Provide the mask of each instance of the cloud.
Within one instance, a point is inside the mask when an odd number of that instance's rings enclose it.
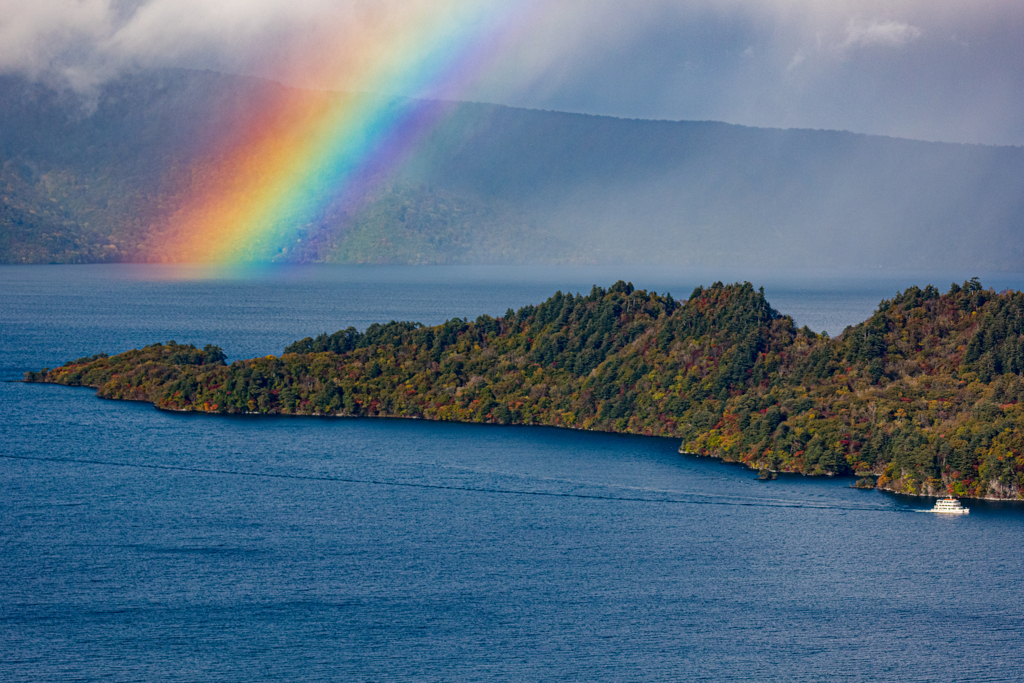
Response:
[[[894,21],[881,21],[877,20],[869,23],[851,23],[847,30],[847,34],[840,46],[841,50],[857,47],[883,46],[894,47],[900,47],[921,37],[922,33],[921,29],[904,22]]]
[[[81,64],[110,31],[111,7],[108,0],[39,0],[32,2],[13,0],[0,0],[0,70],[26,73],[33,77],[43,76],[61,66],[65,68]]]
[[[123,72],[145,67],[182,66],[264,76],[299,86],[346,88],[347,82],[337,74],[360,69],[360,55],[372,54],[393,18],[474,5],[514,16],[493,62],[475,72],[469,88],[450,95],[515,105],[635,117],[717,119],[758,126],[837,128],[925,138],[1024,142],[1024,113],[1005,103],[1024,101],[1024,42],[1024,4],[1017,0],[589,0],[476,0],[470,4],[449,0],[0,0],[0,72],[14,72],[87,91]]]
[[[12,0],[0,0],[0,72],[15,72],[52,82],[61,81],[77,90],[87,90],[123,72],[145,67],[182,66],[218,69],[235,72],[279,72],[317,71],[316,65],[339,62],[339,54],[352,53],[352,46],[360,40],[365,53],[374,39],[388,34],[389,22],[409,22],[410,17],[428,15],[432,9],[445,7],[443,0],[215,0]],[[338,83],[317,83],[324,87],[337,87]]]
[[[877,20],[869,22],[850,21],[845,30],[845,34],[826,43],[821,31],[815,35],[813,42],[798,48],[786,67],[787,72],[792,72],[807,64],[812,58],[817,66],[834,59],[847,59],[852,51],[875,47],[900,48],[920,38],[923,33],[921,29],[906,22]]]

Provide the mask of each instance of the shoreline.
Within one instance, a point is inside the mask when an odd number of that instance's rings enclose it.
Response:
[[[598,430],[577,426],[555,425],[532,423],[512,423],[480,422],[432,418],[419,415],[395,415],[391,414],[355,415],[340,413],[287,413],[279,411],[249,411],[229,412],[211,411],[193,408],[176,408],[159,406],[153,400],[138,398],[115,398],[99,395],[100,387],[95,385],[72,385],[49,381],[37,381],[24,379],[11,381],[29,384],[44,384],[74,388],[87,388],[95,390],[95,398],[108,401],[119,401],[149,404],[156,410],[169,413],[192,414],[214,417],[243,415],[257,417],[263,416],[308,418],[383,419],[421,420],[432,422],[448,422],[460,424],[476,424],[490,426],[519,427],[541,427],[572,431],[678,440],[676,437],[609,430]],[[755,473],[764,468],[739,460],[716,455],[689,452],[680,447],[676,453],[689,457],[711,459],[727,464],[740,466]],[[819,479],[846,478],[855,479],[857,474],[823,473],[816,474],[782,469],[768,469],[772,473]],[[953,494],[912,493],[876,486],[872,488],[850,487],[863,491],[878,491],[890,494],[910,497],[938,499]],[[961,500],[976,500],[994,502],[1024,503],[1024,498],[1008,498],[965,496],[955,496]]]

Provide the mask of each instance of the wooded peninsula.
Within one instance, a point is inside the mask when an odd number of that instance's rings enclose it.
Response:
[[[1021,500],[1024,473],[1024,293],[987,291],[975,278],[944,293],[932,286],[911,288],[882,303],[869,319],[832,338],[795,325],[793,319],[776,311],[751,283],[697,287],[685,303],[620,281],[607,290],[596,286],[586,295],[556,294],[544,303],[470,321],[456,318],[431,328],[410,321],[375,324],[362,333],[353,328],[294,342],[282,354],[227,363],[219,346],[198,347],[168,342],[122,353],[81,358],[54,369],[26,373],[25,381],[96,387],[102,398],[153,402],[160,409],[217,413],[400,417],[501,424],[539,425],[678,438],[684,453],[716,457],[762,470],[820,475],[857,475],[857,486],[910,494]]]

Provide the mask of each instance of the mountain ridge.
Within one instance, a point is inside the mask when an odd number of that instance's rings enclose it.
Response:
[[[482,103],[434,102],[445,116],[399,168],[382,170],[366,191],[352,202],[330,203],[288,241],[251,248],[255,261],[405,263],[597,263],[640,262],[731,265],[772,263],[780,267],[841,264],[859,267],[967,266],[992,270],[1014,269],[1024,257],[1024,148],[918,141],[839,131],[755,128],[720,122],[660,121],[525,109]],[[204,72],[167,70],[140,74],[108,84],[88,116],[67,96],[9,77],[0,80],[5,102],[0,110],[0,261],[10,263],[181,260],[165,248],[171,215],[217,178],[205,171],[258,117],[263,103],[283,95],[315,101],[333,94],[292,89],[269,81]],[[411,208],[420,220],[411,227],[403,220]]]

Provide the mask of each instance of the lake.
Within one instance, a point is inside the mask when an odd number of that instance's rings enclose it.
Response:
[[[932,502],[850,489],[851,480],[785,476],[766,484],[745,468],[677,454],[677,441],[551,429],[436,423],[408,420],[187,415],[158,412],[149,405],[98,400],[89,389],[0,383],[0,679],[5,681],[504,680],[1019,680],[1024,653],[1024,507],[971,500],[965,519],[917,513]],[[539,303],[557,290],[577,292],[623,280],[684,299],[697,284],[748,279],[799,324],[834,333],[869,316],[880,300],[907,286],[963,281],[974,273],[886,274],[678,272],[668,268],[310,267],[223,272],[153,266],[0,267],[0,380],[100,351],[115,352],[159,341],[221,345],[232,359],[274,353],[301,337],[398,318],[430,324]],[[982,274],[985,286],[1023,288],[1021,274]]]

